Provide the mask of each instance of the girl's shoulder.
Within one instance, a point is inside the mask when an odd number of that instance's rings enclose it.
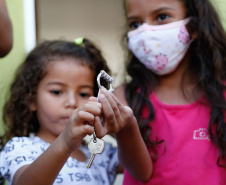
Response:
[[[9,140],[6,144],[5,146],[8,146],[17,144],[22,145],[27,144],[31,144],[33,142],[33,138],[27,137],[23,136],[25,137],[14,137]]]
[[[14,137],[7,142],[6,145],[8,145],[14,143],[24,143],[29,144],[36,143],[45,142],[40,138],[36,136],[32,137],[21,136],[23,137]]]
[[[38,137],[13,137],[12,139],[7,142],[2,151],[3,153],[5,152],[7,153],[14,150],[15,151],[17,151],[21,149],[24,150],[32,149],[37,150],[39,149],[40,151],[46,149],[49,145],[49,144],[45,142],[41,139]]]
[[[3,175],[5,179],[9,181],[9,184],[13,183],[12,182],[13,177],[17,170],[23,166],[31,164],[31,163],[39,157],[48,146],[45,142],[38,137],[13,137],[12,139],[7,142],[3,149],[0,153],[0,169],[3,169],[0,172]]]

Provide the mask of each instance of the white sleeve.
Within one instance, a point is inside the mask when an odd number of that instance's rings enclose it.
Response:
[[[0,154],[0,172],[5,179],[8,180],[8,185],[10,185],[17,170],[23,166],[26,165],[31,164],[40,154],[40,150],[38,153],[38,150],[31,139],[27,137],[14,137],[7,143],[3,149]]]

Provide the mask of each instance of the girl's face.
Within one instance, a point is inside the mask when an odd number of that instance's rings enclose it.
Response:
[[[186,10],[185,6],[182,1],[178,0],[126,0],[126,4],[127,20],[129,28],[129,30],[133,30],[137,28],[143,24],[144,23],[146,23],[150,25],[159,25],[173,22],[181,20],[185,18],[186,14]]]
[[[93,90],[94,86],[93,82],[94,78],[94,73],[87,65],[83,65],[75,61],[75,59],[67,58],[63,60],[58,60],[50,62],[47,66],[46,74],[43,78],[38,85],[36,99],[35,103],[31,105],[31,109],[37,112],[37,116],[39,121],[40,127],[40,131],[38,132],[38,136],[50,143],[55,140],[58,135],[62,132],[73,110],[87,102],[89,97],[93,95]]]

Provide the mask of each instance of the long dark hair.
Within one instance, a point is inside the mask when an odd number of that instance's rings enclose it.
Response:
[[[22,65],[18,69],[14,80],[11,86],[9,98],[4,107],[3,119],[5,124],[6,131],[2,138],[1,150],[8,140],[15,136],[28,136],[32,132],[37,133],[39,129],[39,124],[35,113],[31,111],[29,106],[35,100],[36,96],[37,87],[40,81],[44,76],[46,72],[46,67],[48,63],[54,60],[68,58],[77,59],[74,61],[81,63],[82,65],[86,65],[92,69],[94,73],[94,95],[97,96],[98,90],[97,82],[96,80],[97,76],[101,70],[105,70],[108,74],[110,72],[106,62],[104,58],[102,57],[101,52],[92,42],[87,39],[83,39],[83,43],[79,45],[75,44],[74,42],[70,42],[63,40],[45,41],[39,45],[34,49],[29,54]],[[106,80],[100,83],[104,86],[106,86]]]
[[[198,37],[192,43],[189,50],[190,54],[190,59],[188,68],[186,69],[186,73],[192,74],[195,79],[196,84],[196,89],[200,89],[204,92],[205,96],[209,103],[211,108],[211,112],[208,130],[211,138],[219,148],[219,155],[217,163],[220,166],[226,167],[226,126],[224,114],[226,110],[226,103],[224,93],[225,89],[226,57],[226,35],[221,23],[218,15],[211,4],[208,0],[180,0],[186,5],[186,17],[192,17],[192,18],[188,25],[189,32],[196,33]],[[155,146],[164,141],[150,141],[149,136],[152,128],[148,124],[154,117],[154,110],[151,102],[149,101],[148,96],[157,85],[157,79],[155,75],[142,64],[138,60],[133,54],[127,65],[127,72],[133,78],[126,86],[126,95],[127,101],[133,110],[138,122],[142,136],[148,147],[156,148]],[[149,115],[145,120],[142,116],[142,110],[145,105],[149,108]]]

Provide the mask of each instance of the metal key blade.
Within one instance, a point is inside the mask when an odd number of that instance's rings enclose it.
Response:
[[[91,154],[91,156],[88,162],[87,167],[88,168],[90,168],[94,159],[96,154]]]
[[[90,168],[94,159],[96,154],[98,154],[102,153],[102,152],[104,148],[104,141],[102,139],[96,138],[96,139],[95,141],[93,137],[89,142],[88,145],[89,150],[91,154],[91,156],[88,162],[87,167],[88,168]]]

